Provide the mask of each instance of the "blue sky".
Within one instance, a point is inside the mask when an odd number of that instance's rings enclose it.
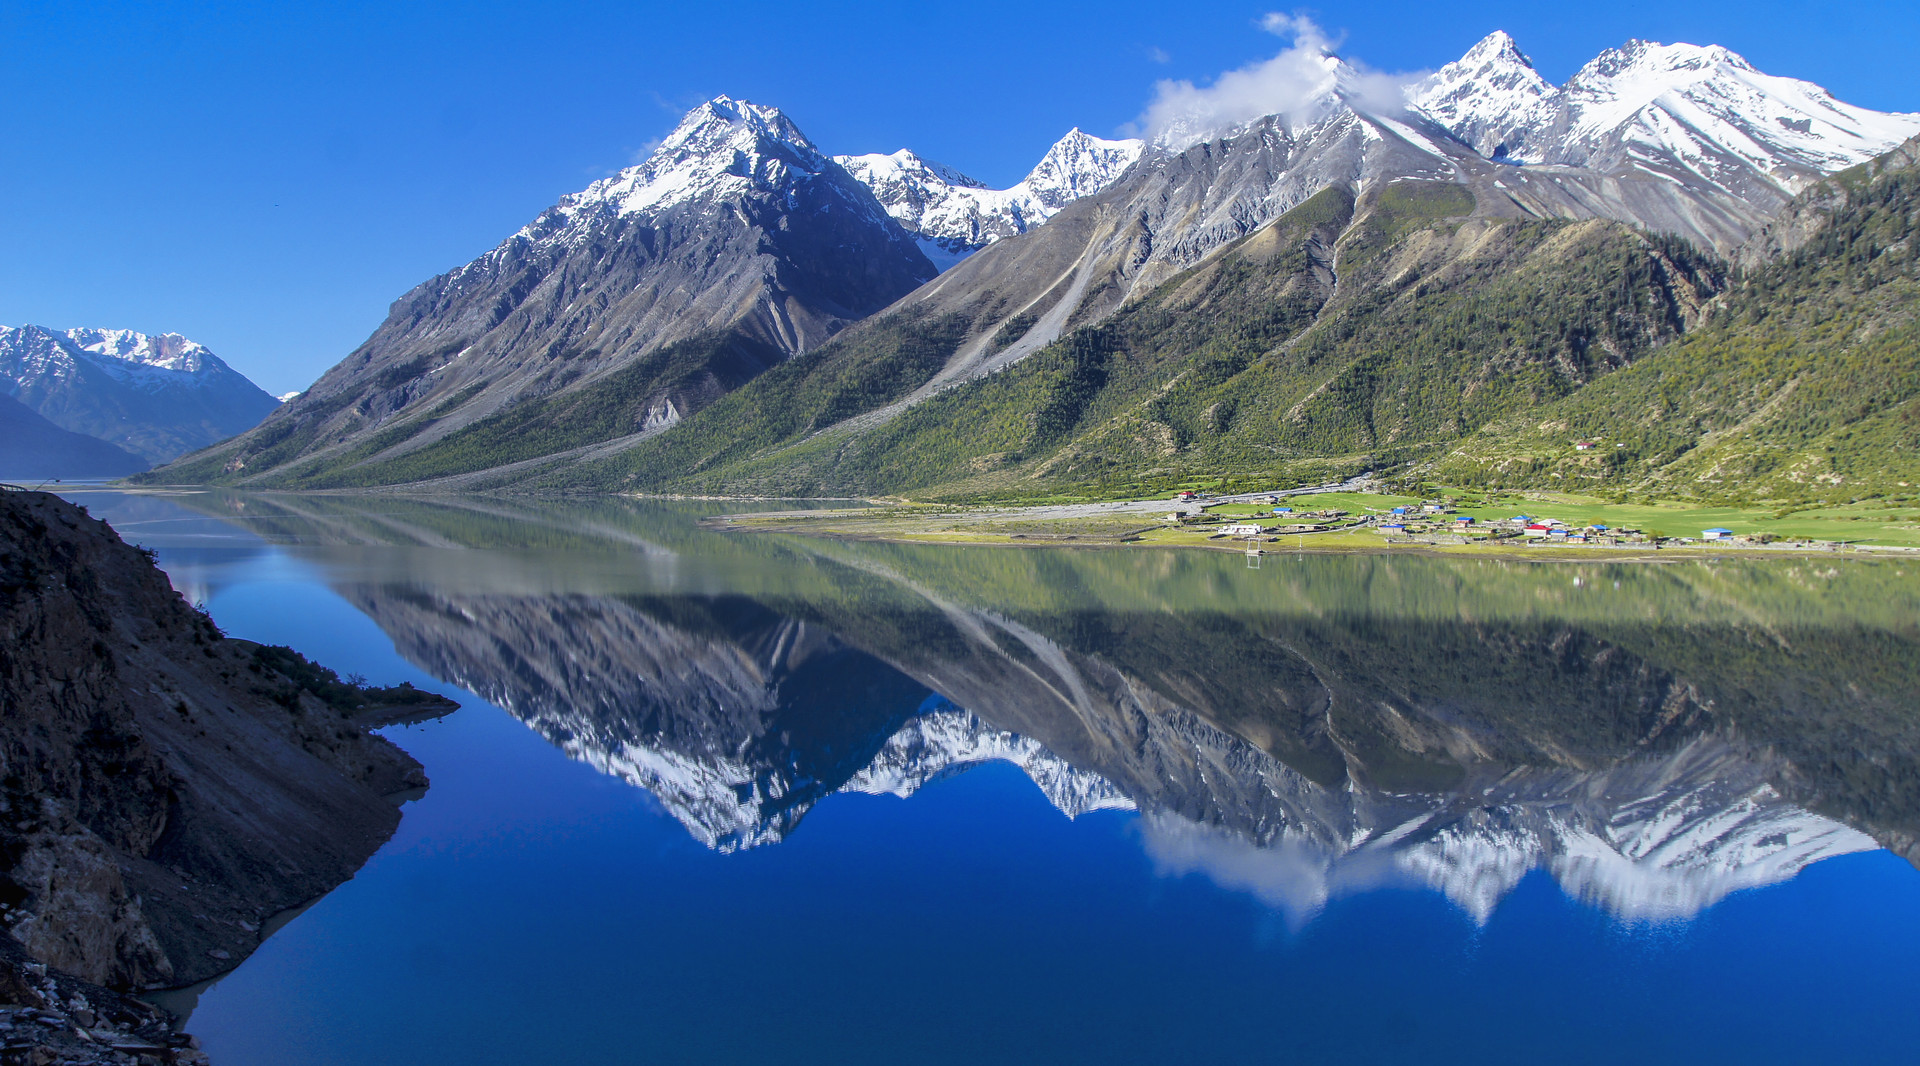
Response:
[[[0,323],[173,330],[202,341],[272,392],[301,388],[363,340],[404,290],[487,250],[560,196],[626,164],[700,99],[723,92],[782,107],[828,152],[889,151],[905,146],[997,185],[1011,184],[1070,126],[1110,136],[1139,116],[1161,78],[1205,81],[1281,49],[1256,23],[1275,4],[970,0],[965,4],[485,2],[246,4],[5,0],[0,9],[0,195],[9,208],[0,219]],[[1768,72],[1816,81],[1851,103],[1884,110],[1920,111],[1920,5],[1908,0],[1849,3],[1530,3],[1333,3],[1297,8],[1346,40],[1342,52],[1388,72],[1431,68],[1455,58],[1491,29],[1508,29],[1551,81],[1560,82],[1598,51],[1631,38],[1725,44]]]

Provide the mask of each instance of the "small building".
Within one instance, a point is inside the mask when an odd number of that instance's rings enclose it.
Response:
[[[1436,514],[1440,514],[1448,512],[1451,509],[1443,503],[1427,503],[1422,505],[1421,511],[1425,513]]]
[[[1274,507],[1271,512],[1276,515],[1283,515],[1293,513],[1293,509],[1289,507]]]
[[[1545,537],[1552,531],[1552,527],[1543,523],[1535,522],[1526,526],[1523,531],[1524,535],[1530,537]]]
[[[1720,527],[1703,530],[1701,539],[1710,541],[1719,540],[1730,540],[1735,536],[1732,530]]]
[[[1398,516],[1410,513],[1410,508],[1403,506],[1399,506],[1391,509],[1391,514]]]
[[[1407,531],[1405,524],[1392,523],[1382,525],[1376,528],[1384,535],[1390,535],[1403,534]]]
[[[1193,500],[1196,496],[1195,492],[1191,490],[1182,490],[1175,495],[1174,499],[1184,502]]]
[[[1229,524],[1221,529],[1221,533],[1227,536],[1256,536],[1265,532],[1264,527],[1251,523]]]
[[[1473,524],[1475,520],[1472,516],[1462,515],[1457,517],[1453,520],[1456,527],[1464,528]]]

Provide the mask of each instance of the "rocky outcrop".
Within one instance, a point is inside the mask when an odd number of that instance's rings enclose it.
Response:
[[[1735,252],[1735,262],[1744,267],[1757,268],[1796,252],[1829,226],[1836,212],[1855,202],[1881,175],[1909,169],[1920,162],[1920,136],[1908,140],[1886,155],[1812,185],[1801,192],[1772,220],[1760,229]]]
[[[194,1036],[177,1030],[167,1013],[136,998],[56,971],[31,957],[18,943],[0,936],[0,1062],[10,1066],[93,1066],[99,1064],[154,1066],[160,1063],[203,1066],[207,1060]]]
[[[450,701],[405,689],[373,691],[351,686],[289,651],[226,638],[205,614],[188,605],[146,555],[80,508],[44,492],[0,492],[0,864],[0,923],[35,961],[96,984],[121,989],[185,985],[225,972],[255,948],[268,917],[317,897],[353,875],[399,824],[396,796],[427,784],[419,764],[351,717],[362,703],[451,709]]]

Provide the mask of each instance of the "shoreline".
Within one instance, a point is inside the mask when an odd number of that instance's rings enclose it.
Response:
[[[1750,557],[1824,559],[1920,556],[1920,548],[1839,543],[1831,546],[1698,544],[1654,545],[1549,544],[1518,542],[1454,544],[1379,540],[1368,542],[1355,532],[1362,527],[1315,533],[1274,534],[1274,539],[1250,545],[1237,538],[1175,536],[1150,540],[1138,534],[1168,528],[1160,525],[1125,533],[1100,534],[1041,530],[999,531],[934,528],[935,522],[898,517],[876,518],[857,512],[782,511],[778,512],[742,512],[701,519],[700,526],[718,532],[773,533],[857,542],[943,545],[1027,549],[1036,548],[1199,550],[1256,557],[1297,555],[1406,554],[1453,557],[1476,556],[1539,562],[1657,562]],[[858,528],[862,524],[905,524],[909,528]],[[1018,513],[994,512],[985,517],[1019,519]]]

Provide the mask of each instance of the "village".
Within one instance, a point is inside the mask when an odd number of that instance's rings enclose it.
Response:
[[[767,512],[718,516],[708,521],[719,527],[772,529],[865,539],[1040,545],[1178,547],[1262,553],[1312,551],[1524,552],[1553,555],[1586,551],[1617,553],[1615,557],[1707,551],[1905,553],[1920,551],[1920,507],[1901,503],[1778,510],[1758,507],[1613,500],[1553,493],[1500,494],[1430,487],[1424,495],[1403,495],[1365,474],[1345,481],[1286,489],[1215,493],[1197,485],[1163,496],[998,504],[923,504],[892,500],[858,508]]]
[[[1381,544],[1447,546],[1545,546],[1653,548],[1698,546],[1798,550],[1841,550],[1842,542],[1784,537],[1765,531],[1743,532],[1721,526],[1702,528],[1696,536],[1661,535],[1634,528],[1565,521],[1554,517],[1522,513],[1500,518],[1465,513],[1449,499],[1435,499],[1389,507],[1317,508],[1289,505],[1284,494],[1220,501],[1192,489],[1173,495],[1174,508],[1164,516],[1168,528],[1204,534],[1209,541],[1242,541],[1249,551],[1314,534],[1369,532],[1379,535]]]

